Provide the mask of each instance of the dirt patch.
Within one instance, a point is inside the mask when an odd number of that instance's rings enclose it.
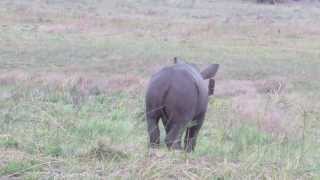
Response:
[[[267,132],[279,134],[280,133],[285,133],[284,122],[286,118],[286,111],[277,108],[277,103],[273,102],[269,99],[261,95],[257,94],[244,94],[246,95],[241,95],[233,98],[232,101],[233,109],[241,115],[244,119],[250,123],[258,124],[258,127]]]
[[[287,90],[288,84],[284,78],[278,77],[274,77],[269,79],[252,81],[246,80],[232,80],[217,82],[216,89],[216,96],[225,97],[232,97],[232,108],[237,112],[245,119],[250,122],[254,121],[261,129],[267,132],[274,133],[281,133],[285,132],[285,121],[287,116],[285,108],[279,108],[279,102],[275,99],[280,96]]]
[[[7,165],[9,162],[14,161],[21,161],[26,159],[27,155],[24,153],[20,151],[12,149],[4,149],[0,148],[0,169]]]
[[[284,92],[287,88],[288,85],[287,80],[286,78],[277,77],[273,77],[275,78],[269,79],[256,81],[254,84],[256,89],[258,93],[263,94],[271,93],[276,94],[280,94]]]
[[[106,93],[111,93],[120,91],[129,92],[136,92],[139,90],[143,89],[147,82],[146,79],[132,74],[116,75],[109,76],[105,79],[105,75],[101,74],[77,72],[46,72],[32,73],[21,71],[12,71],[0,73],[0,84],[5,85],[17,85],[15,84],[23,85],[31,87],[39,86],[44,86],[52,88],[63,91],[71,89],[75,89],[79,92],[84,95]]]
[[[134,91],[140,89],[145,86],[146,82],[147,81],[143,78],[137,76],[129,75],[121,76],[121,75],[119,76],[115,76],[111,78],[107,81],[108,85],[108,88],[113,91],[118,91],[122,90],[127,91]]]
[[[234,97],[242,95],[246,95],[265,94],[271,93],[276,94],[274,93],[280,94],[286,91],[288,87],[287,79],[282,77],[273,77],[269,79],[259,80],[235,80],[217,81],[215,92],[215,95],[218,96],[222,97],[229,96]]]
[[[71,20],[64,22],[44,23],[38,26],[38,31],[44,32],[55,33],[63,33],[82,32],[96,31],[98,30],[102,31],[102,28],[107,28],[108,30],[108,27],[105,27],[105,25],[104,20],[95,18],[96,17],[91,17],[87,16],[89,17],[82,17],[81,19],[77,20]]]
[[[83,15],[82,19],[71,19],[66,21],[58,22],[53,22],[43,23],[38,26],[37,30],[41,32],[54,33],[92,33],[107,36],[121,35],[132,32],[137,28],[134,20],[133,23],[124,17],[116,17],[110,16],[102,17],[98,17],[90,15]]]
[[[222,97],[227,97],[229,96],[234,97],[246,94],[257,94],[257,90],[256,89],[253,81],[245,80],[228,80],[226,81],[217,81],[216,84],[215,92],[215,96]]]
[[[1,73],[0,76],[0,84],[5,85],[16,84],[20,82],[24,82],[28,81],[30,77],[29,74],[23,71],[16,70],[14,71],[6,71]]]

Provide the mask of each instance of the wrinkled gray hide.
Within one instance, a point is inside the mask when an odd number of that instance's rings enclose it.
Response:
[[[152,76],[146,95],[146,115],[151,148],[152,147],[158,147],[160,142],[160,132],[158,124],[160,119],[162,120],[166,133],[165,141],[169,149],[181,149],[181,140],[185,129],[186,133],[184,141],[184,147],[187,152],[194,150],[198,133],[203,123],[207,109],[209,95],[213,94],[215,82],[213,78],[218,70],[219,64],[213,64],[209,66],[201,72],[199,70],[195,65],[186,63],[175,58],[174,60],[175,64],[164,68]]]

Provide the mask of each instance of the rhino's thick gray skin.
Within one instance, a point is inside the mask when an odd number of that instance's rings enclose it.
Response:
[[[146,95],[146,114],[148,130],[150,141],[150,146],[155,147],[159,146],[160,140],[160,132],[158,124],[160,119],[162,120],[166,133],[165,141],[169,149],[181,149],[181,141],[184,130],[186,130],[186,133],[184,141],[184,147],[187,152],[193,151],[196,144],[196,139],[204,120],[207,109],[209,95],[213,94],[215,82],[213,78],[218,70],[219,64],[212,64],[201,72],[198,69],[195,65],[186,63],[175,58],[175,64],[169,67],[164,68],[152,76]],[[209,78],[209,83],[205,81]]]

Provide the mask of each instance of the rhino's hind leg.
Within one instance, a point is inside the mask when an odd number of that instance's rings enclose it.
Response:
[[[182,128],[181,124],[173,123],[175,124],[170,124],[168,128],[168,132],[165,139],[166,144],[169,149],[182,149],[181,145],[181,141],[183,126]]]
[[[150,144],[149,144],[151,148],[155,148],[159,147],[160,143],[160,132],[158,123],[160,118],[160,116],[155,113],[149,113],[151,114],[147,115],[147,120],[148,132],[149,136]]]
[[[206,115],[202,114],[201,115],[197,117],[196,121],[197,123],[193,126],[189,128],[187,128],[184,141],[184,147],[185,151],[189,152],[194,151],[196,144],[197,137],[203,123],[204,117]]]
[[[190,113],[187,112],[189,111],[170,111],[166,113],[170,116],[168,116],[168,121],[166,124],[166,129],[167,133],[166,135],[165,142],[168,148],[171,149],[182,149],[181,142],[183,133],[187,124],[191,118],[189,117],[192,117],[192,112]],[[176,108],[171,108],[174,109],[179,109],[178,107],[174,107]],[[181,110],[181,106],[180,109]]]
[[[167,130],[168,132],[165,139],[166,144],[169,149],[178,149],[176,150],[182,149],[181,144],[181,140],[186,122],[187,121],[173,122],[172,121],[168,123]]]

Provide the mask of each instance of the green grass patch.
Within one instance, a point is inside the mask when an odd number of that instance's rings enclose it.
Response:
[[[9,148],[15,148],[15,149],[19,147],[19,143],[18,142],[15,138],[8,136],[3,136],[5,137],[0,137],[0,147]]]
[[[15,177],[23,175],[24,173],[36,171],[40,170],[40,167],[36,165],[40,164],[36,161],[33,160],[29,161],[23,160],[21,161],[11,161],[7,163],[4,167],[0,169],[0,175],[3,176],[7,176],[11,177],[11,176]]]

